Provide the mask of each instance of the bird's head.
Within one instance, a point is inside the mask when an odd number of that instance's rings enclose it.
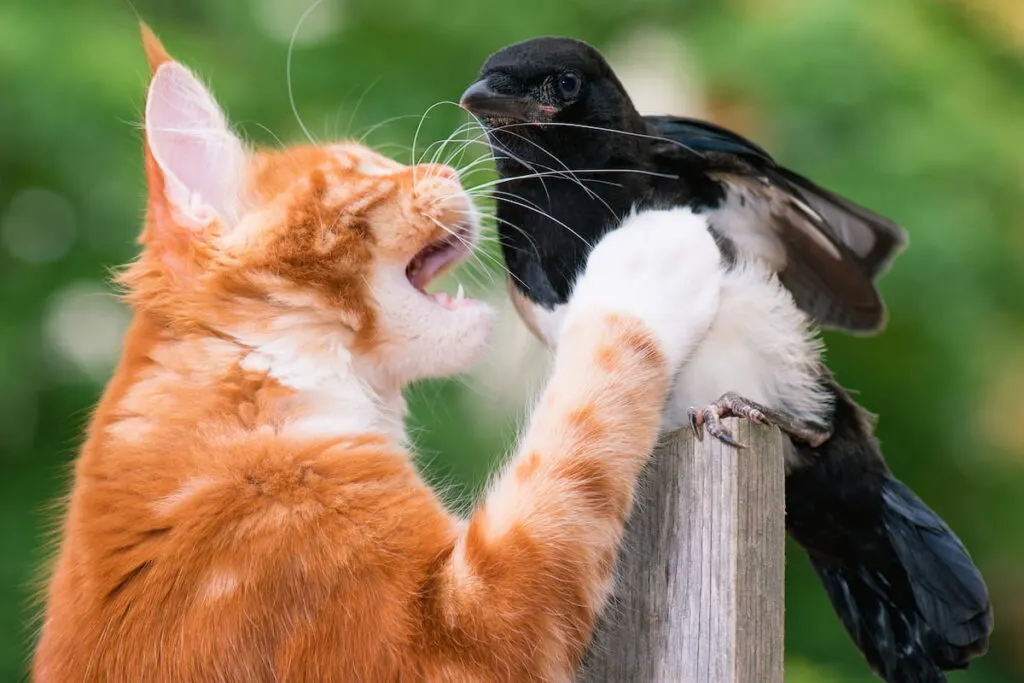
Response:
[[[492,128],[531,124],[559,123],[574,124],[616,129],[631,128],[638,117],[625,90],[600,52],[588,44],[575,39],[559,37],[538,37],[508,46],[490,56],[483,66],[477,79],[462,95],[460,105]]]

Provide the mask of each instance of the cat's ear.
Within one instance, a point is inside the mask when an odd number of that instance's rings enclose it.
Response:
[[[148,181],[150,220],[158,231],[199,230],[218,219],[229,224],[236,218],[238,197],[246,162],[246,152],[243,144],[231,130],[223,112],[211,94],[190,70],[172,59],[151,31],[143,24],[142,31],[143,42],[152,73],[145,110],[146,167]]]

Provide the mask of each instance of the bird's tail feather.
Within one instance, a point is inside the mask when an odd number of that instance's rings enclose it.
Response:
[[[939,683],[947,681],[943,671],[967,668],[970,660],[986,651],[993,620],[986,586],[958,537],[910,489],[897,480],[888,479],[882,493],[882,522],[890,547],[855,562],[840,561],[812,553],[810,559],[841,620],[875,672],[890,683]]]

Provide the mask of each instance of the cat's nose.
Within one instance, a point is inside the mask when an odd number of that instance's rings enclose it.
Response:
[[[434,178],[440,178],[457,182],[460,180],[457,171],[449,166],[442,164],[421,164],[417,166],[417,176],[425,178],[429,177]]]

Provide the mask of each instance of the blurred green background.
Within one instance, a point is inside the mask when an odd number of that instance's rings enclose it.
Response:
[[[990,655],[951,681],[1024,681],[1024,205],[1024,4],[1019,0],[524,0],[504,4],[466,0],[323,0],[296,33],[291,76],[297,109],[315,137],[361,136],[401,161],[409,161],[414,133],[422,119],[416,155],[466,121],[456,106],[431,104],[456,99],[490,52],[515,40],[549,32],[584,38],[606,51],[644,112],[702,115],[758,139],[784,163],[901,222],[911,233],[911,246],[881,283],[892,314],[887,332],[873,339],[828,335],[830,365],[867,407],[881,415],[878,431],[891,465],[962,537],[990,582],[997,624]],[[107,0],[4,0],[0,5],[0,525],[0,681],[20,680],[34,635],[31,583],[46,555],[51,503],[62,494],[81,430],[115,360],[127,314],[109,293],[106,270],[133,257],[144,193],[138,125],[148,71],[139,45],[136,12],[149,22],[171,52],[206,79],[240,129],[254,142],[296,141],[303,135],[289,104],[286,70],[288,44],[308,0]],[[411,392],[414,428],[426,469],[458,505],[465,505],[512,439],[525,400],[543,372],[536,346],[507,309],[494,352],[478,373],[459,380],[418,386]],[[787,681],[823,683],[873,681],[835,616],[801,552],[790,547],[787,593]],[[466,276],[480,290],[501,276],[480,271]],[[459,159],[466,162],[484,151],[472,144]],[[467,183],[488,180],[488,173],[475,173]]]

